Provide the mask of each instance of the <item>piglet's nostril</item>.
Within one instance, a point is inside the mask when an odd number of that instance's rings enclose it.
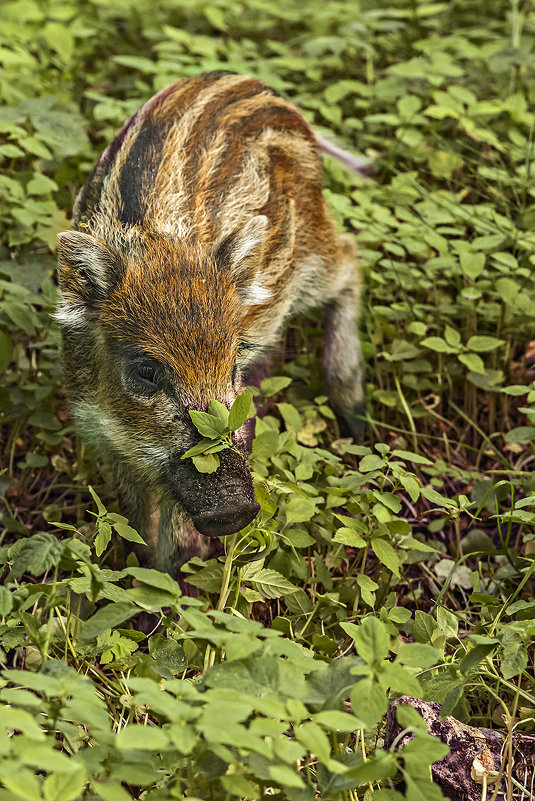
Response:
[[[207,511],[193,517],[193,522],[197,530],[206,536],[215,537],[222,537],[240,531],[254,519],[260,510],[259,503],[246,501],[241,503],[236,507]]]

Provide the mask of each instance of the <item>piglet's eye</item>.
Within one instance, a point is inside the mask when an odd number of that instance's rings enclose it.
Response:
[[[156,381],[156,372],[154,366],[150,364],[141,364],[136,367],[135,376],[138,381],[146,387],[154,390],[158,389]]]

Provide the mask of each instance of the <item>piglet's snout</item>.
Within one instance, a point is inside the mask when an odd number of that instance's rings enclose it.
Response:
[[[222,537],[239,531],[249,524],[256,516],[260,509],[259,504],[253,501],[244,501],[238,504],[220,508],[211,511],[207,511],[197,516],[193,517],[193,522],[197,530],[203,534],[210,537]]]
[[[220,465],[214,473],[206,474],[198,472],[190,459],[185,460],[179,459],[175,462],[171,485],[171,489],[176,499],[190,516],[196,529],[201,533],[210,537],[222,537],[240,531],[254,519],[260,510],[259,504],[255,502],[252,478],[244,456],[232,449],[219,452]]]

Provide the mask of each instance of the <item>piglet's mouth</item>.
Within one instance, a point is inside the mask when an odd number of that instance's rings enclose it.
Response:
[[[201,533],[209,537],[223,537],[238,532],[254,520],[260,509],[260,505],[253,501],[244,501],[236,506],[227,508],[204,512],[193,517],[193,522],[196,529]]]

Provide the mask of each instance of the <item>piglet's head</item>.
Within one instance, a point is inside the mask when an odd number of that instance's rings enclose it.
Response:
[[[244,455],[232,450],[221,452],[219,470],[209,475],[199,473],[190,459],[180,457],[200,439],[188,413],[192,409],[205,410],[214,398],[229,407],[241,390],[243,370],[258,352],[259,344],[248,342],[246,324],[251,283],[255,282],[264,242],[267,220],[259,215],[209,249],[145,231],[116,232],[104,241],[84,232],[72,231],[60,235],[59,280],[62,302],[56,316],[63,329],[65,371],[75,414],[83,434],[137,481],[173,498],[192,518],[197,529],[209,536],[222,536],[240,530],[254,518],[260,507],[255,503],[251,478]],[[236,440],[238,451],[243,438],[237,431]]]

